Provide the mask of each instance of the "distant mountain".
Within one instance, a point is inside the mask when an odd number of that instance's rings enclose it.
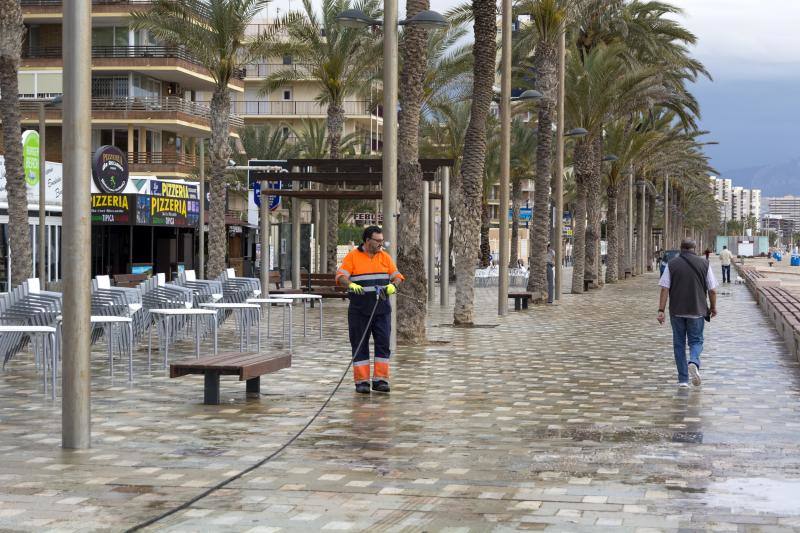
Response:
[[[789,195],[800,195],[800,157],[782,163],[730,170],[723,173],[721,177],[732,179],[734,186],[741,186],[747,188],[757,188],[762,190],[762,197],[769,197]]]

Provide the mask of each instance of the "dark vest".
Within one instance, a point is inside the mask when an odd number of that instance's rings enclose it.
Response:
[[[705,280],[709,267],[708,262],[700,257],[693,253],[682,252],[680,255],[669,261],[668,265],[670,276],[669,303],[669,311],[671,316],[706,316],[708,308],[703,284],[697,274],[683,258],[688,259]]]

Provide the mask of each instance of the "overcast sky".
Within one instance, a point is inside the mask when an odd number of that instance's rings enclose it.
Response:
[[[800,81],[800,0],[671,0],[674,4],[684,9],[683,23],[698,36],[699,42],[693,53],[705,63],[714,78],[714,82],[702,81],[694,89],[703,111],[702,127],[712,132],[709,138],[721,143],[707,148],[714,165],[719,171],[782,162],[800,156],[800,145],[797,141],[796,129],[800,121],[800,107],[797,94]],[[269,16],[274,16],[277,8],[284,12],[290,7],[297,9],[301,5],[299,0],[278,0],[269,6]],[[462,0],[431,0],[432,8],[443,12]],[[399,0],[402,18],[405,0]]]

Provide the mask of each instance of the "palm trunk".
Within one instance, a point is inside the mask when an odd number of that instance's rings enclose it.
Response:
[[[229,131],[230,97],[228,89],[223,87],[216,89],[212,97],[211,104],[210,172],[211,176],[209,187],[210,198],[209,205],[209,226],[208,245],[207,278],[214,278],[220,275],[226,267],[227,247],[227,234],[225,226],[226,198],[226,180],[225,169],[230,158],[230,146],[228,140]]]
[[[491,249],[489,237],[491,220],[490,213],[490,208],[488,202],[484,200],[481,207],[480,247],[480,264],[482,268],[487,268],[491,263]]]
[[[512,219],[511,232],[510,255],[509,268],[517,268],[519,257],[519,237],[520,215],[522,196],[522,179],[515,179],[512,183]]]
[[[575,173],[576,191],[573,239],[573,259],[572,292],[578,294],[584,292],[586,248],[587,248],[586,235],[588,231],[586,220],[587,214],[587,190],[591,172],[591,139],[581,138],[576,143],[573,156]]]
[[[11,0],[0,0],[0,95],[0,118],[2,122],[3,143],[5,162],[9,221],[7,228],[9,235],[9,252],[11,256],[11,281],[15,286],[30,277],[33,270],[31,235],[28,222],[27,195],[27,187],[24,175],[21,138],[21,124],[18,100],[18,71],[21,53],[21,46],[24,29],[19,1]]]
[[[326,255],[327,267],[327,272],[335,272],[338,266],[337,250],[338,242],[339,214],[339,201],[332,199],[328,200],[327,213],[327,230],[328,230]],[[339,159],[341,140],[345,118],[344,109],[341,105],[336,105],[330,104],[327,110],[327,124],[329,148],[329,154],[331,159]],[[328,185],[326,190],[337,190],[337,185]]]
[[[618,261],[618,248],[619,244],[618,235],[618,224],[617,209],[618,193],[616,184],[612,184],[607,187],[607,202],[608,206],[606,219],[607,223],[606,229],[608,246],[607,249],[607,260],[606,283],[615,283],[618,279],[619,274]]]
[[[598,265],[597,257],[600,237],[601,197],[601,186],[602,178],[600,168],[601,163],[600,158],[601,141],[597,138],[592,138],[587,154],[587,160],[586,199],[587,219],[585,249],[585,260],[584,271],[585,279],[591,279],[595,284],[599,284]]]
[[[636,205],[635,206],[635,231],[636,235],[635,242],[635,254],[636,260],[634,268],[634,272],[639,275],[643,274],[641,270],[642,260],[642,227],[643,213],[641,207],[641,200],[642,196],[641,187],[636,187],[635,200]]]
[[[478,255],[478,242],[480,222],[480,212],[486,151],[486,132],[487,118],[493,95],[492,87],[495,77],[497,24],[496,19],[497,10],[494,0],[473,0],[472,9],[474,18],[473,75],[473,95],[470,119],[464,138],[464,146],[459,179],[454,180],[454,185],[451,189],[451,203],[454,207],[455,224],[453,246],[456,257],[456,292],[454,310],[454,324],[459,325],[472,325],[474,317],[474,271]]]
[[[401,44],[403,64],[399,82],[399,100],[401,108],[398,119],[398,195],[402,207],[400,220],[397,226],[397,267],[405,276],[404,286],[397,299],[397,335],[399,343],[418,344],[426,339],[426,300],[417,296],[427,294],[427,282],[421,238],[422,190],[422,171],[419,161],[419,137],[420,109],[425,71],[427,32],[412,25],[405,28]],[[409,0],[406,5],[406,18],[409,19],[421,11],[429,9],[429,2],[425,0]]]
[[[655,208],[655,197],[649,194],[647,202],[647,217],[646,248],[647,252],[646,261],[646,265],[651,265],[654,254],[654,245],[652,237]]]
[[[618,255],[618,278],[623,280],[625,271],[630,268],[627,261],[629,244],[628,237],[628,182],[627,175],[624,175],[619,185],[619,193],[617,197],[617,218],[618,222],[617,227]]]
[[[550,41],[540,40],[537,44],[533,62],[536,73],[536,89],[542,93],[543,97],[539,102],[533,213],[533,217],[529,232],[529,260],[530,270],[527,289],[531,294],[533,303],[545,303],[547,296],[546,267],[546,254],[550,225],[550,188],[552,177],[552,151],[553,137],[552,130],[557,84],[557,59],[556,48]]]

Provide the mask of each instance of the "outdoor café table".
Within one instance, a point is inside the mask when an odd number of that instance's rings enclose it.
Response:
[[[120,316],[92,315],[90,318],[90,324],[98,324],[103,326],[105,330],[105,335],[107,339],[110,373],[112,377],[114,369],[113,360],[112,339],[114,326],[118,324],[120,328],[127,327],[129,336],[128,339],[128,367],[129,381],[133,381],[133,337],[132,318],[128,316]]]
[[[289,314],[289,350],[291,353],[292,347],[292,307],[293,299],[282,298],[251,298],[247,299],[246,303],[251,304],[271,304],[267,306],[267,330],[268,338],[270,338],[270,308],[272,304],[282,305],[283,307],[282,340],[285,339],[286,333],[286,311],[288,308]]]
[[[191,308],[166,308],[164,309],[150,309],[150,313],[154,315],[163,317],[163,320],[168,322],[171,317],[178,316],[194,317],[195,325],[195,354],[198,359],[200,356],[200,334],[199,323],[202,316],[211,317],[213,339],[214,341],[214,356],[218,351],[218,335],[217,328],[216,311],[203,309]],[[164,366],[166,369],[168,362],[169,332],[168,323],[164,327],[165,337]],[[150,328],[148,344],[148,371],[150,371],[151,365],[152,328]]]
[[[257,348],[260,352],[260,306],[255,304],[243,303],[202,303],[200,307],[217,310],[230,310],[239,313],[240,343],[240,351],[244,352],[249,345],[249,322],[246,321],[246,315],[247,311],[255,310],[256,314],[257,332]],[[247,338],[247,342],[245,347],[245,338]]]
[[[295,294],[279,294],[281,299],[301,300],[303,307],[303,336],[306,336],[306,332],[307,318],[306,319],[307,311],[306,302],[319,301],[319,338],[322,339],[323,308],[322,305],[323,299],[321,295],[301,293]]]
[[[47,370],[48,358],[50,359],[51,377],[52,388],[51,393],[52,399],[56,399],[57,357],[57,353],[56,328],[51,326],[31,325],[0,325],[0,334],[5,333],[22,333],[30,336],[33,340],[37,337],[41,337],[43,350],[41,361],[42,360],[44,393],[47,394],[48,387]],[[34,355],[38,350],[37,345],[34,341]]]

